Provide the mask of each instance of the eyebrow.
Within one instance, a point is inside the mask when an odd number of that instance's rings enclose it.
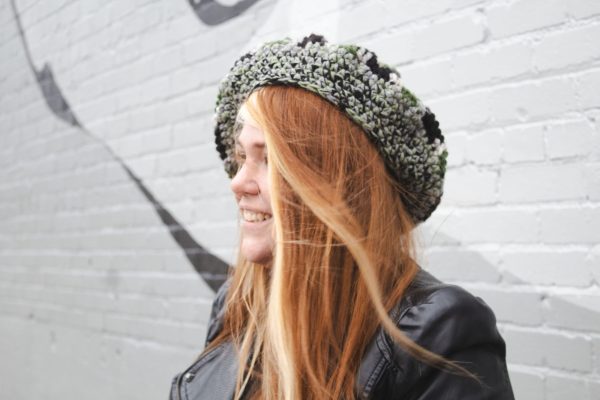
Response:
[[[265,142],[254,142],[253,144],[252,142],[251,148],[264,149],[266,146]],[[238,148],[242,148],[243,150],[243,147],[237,139],[236,137],[235,143],[235,147]]]

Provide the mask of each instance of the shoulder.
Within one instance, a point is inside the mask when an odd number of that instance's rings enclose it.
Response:
[[[497,329],[495,315],[491,308],[480,298],[459,286],[443,283],[422,269],[404,295],[402,302],[390,313],[396,324],[412,341],[425,348],[450,360],[458,361],[465,367],[482,378],[487,387],[482,387],[466,378],[451,375],[421,362],[410,355],[383,330],[378,333],[368,356],[380,365],[379,372],[369,368],[367,373],[363,375],[364,383],[372,386],[371,390],[385,394],[402,392],[398,398],[409,397],[421,392],[436,393],[443,397],[443,393],[456,393],[456,398],[512,399],[512,394],[505,361],[505,343]],[[414,398],[421,399],[440,398],[434,395]],[[470,397],[464,393],[470,393],[475,397]]]
[[[232,278],[228,277],[221,286],[220,286],[215,295],[215,298],[213,302],[213,311],[218,311],[223,308],[227,294],[231,285]]]
[[[453,347],[471,345],[499,339],[494,312],[483,299],[472,294],[460,286],[442,283],[427,272],[422,271],[416,283],[407,290],[404,304],[400,305],[396,312],[395,319],[397,326],[413,340],[425,347],[442,354],[449,352]]]
[[[411,340],[424,347],[445,357],[462,348],[495,344],[504,358],[504,343],[498,331],[494,312],[484,300],[474,295],[460,286],[442,282],[426,271],[420,270],[414,281],[407,290],[402,303],[392,313],[397,325]],[[386,343],[389,347],[394,362],[405,368],[414,361],[385,333]]]
[[[205,344],[206,345],[213,340],[222,329],[223,316],[225,312],[225,302],[229,288],[231,284],[231,277],[229,277],[221,286],[218,290],[212,304],[210,316],[207,325],[207,332]]]

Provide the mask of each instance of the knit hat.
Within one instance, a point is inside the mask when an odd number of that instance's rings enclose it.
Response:
[[[311,34],[297,43],[289,38],[265,43],[256,50],[241,56],[220,83],[215,110],[215,140],[218,151],[230,178],[234,176],[238,168],[234,156],[235,135],[234,126],[238,110],[251,93],[260,86],[283,85],[300,87],[319,95],[336,106],[361,127],[378,150],[389,170],[402,187],[402,199],[415,223],[425,221],[439,204],[442,195],[447,155],[444,139],[434,114],[411,92],[400,83],[400,75],[394,68],[378,62],[376,55],[367,49],[356,45],[330,44],[320,35]]]

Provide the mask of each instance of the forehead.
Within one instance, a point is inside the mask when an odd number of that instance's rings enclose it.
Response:
[[[235,139],[236,145],[246,148],[255,147],[264,147],[264,135],[262,130],[256,122],[250,115],[244,102],[239,111],[236,120],[240,127]]]

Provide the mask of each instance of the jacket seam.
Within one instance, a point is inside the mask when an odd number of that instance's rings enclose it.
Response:
[[[380,359],[373,371],[370,375],[365,386],[365,391],[370,393],[376,383],[381,380],[383,373],[385,370],[384,366],[387,366],[393,370],[405,375],[405,370],[393,361],[391,344],[386,339],[386,332],[381,327],[382,331],[377,336],[376,341],[377,347],[380,353]],[[403,308],[399,307],[397,312],[393,312],[391,316],[397,326],[409,310],[415,306],[410,295],[406,297],[407,305]],[[424,305],[435,291],[428,294],[423,300]],[[393,315],[397,313],[397,318]]]
[[[385,367],[388,362],[384,356],[382,356],[380,356],[377,362],[366,381],[363,391],[365,394],[370,395],[373,389],[381,379],[382,375],[382,371],[384,371]],[[383,353],[381,348],[382,344],[380,335],[378,335],[376,339],[376,344],[379,351],[381,355]]]

